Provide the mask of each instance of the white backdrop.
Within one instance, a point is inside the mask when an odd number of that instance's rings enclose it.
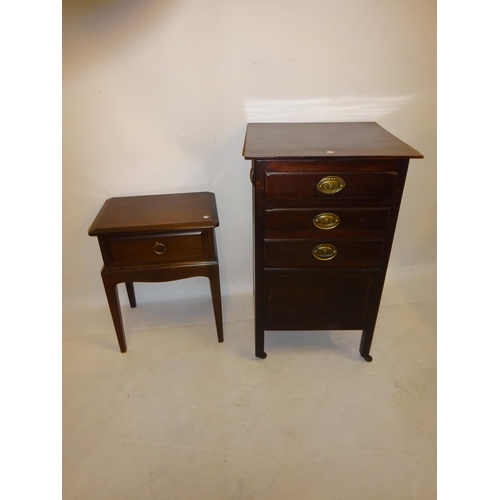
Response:
[[[252,245],[250,163],[241,156],[247,122],[309,121],[375,121],[426,156],[423,160],[411,160],[383,298],[384,304],[436,299],[436,1],[424,0],[253,0],[100,0],[63,0],[63,335],[80,335],[101,333],[113,330],[99,273],[102,263],[97,241],[86,232],[105,199],[116,196],[201,191],[215,192],[221,225],[217,230],[225,321],[252,318]],[[170,283],[137,285],[138,310],[123,309],[127,330],[212,321],[208,281],[200,278]]]

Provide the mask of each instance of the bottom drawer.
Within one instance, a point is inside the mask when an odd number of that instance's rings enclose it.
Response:
[[[265,295],[264,320],[266,329],[283,330],[362,329],[369,320],[376,286],[379,274],[378,270],[359,270],[346,269],[327,272],[286,270],[274,271],[265,271],[264,276]]]
[[[318,240],[301,239],[285,240],[266,240],[264,244],[264,258],[265,266],[275,268],[345,268],[349,267],[366,268],[380,268],[384,244],[384,239],[338,239]],[[313,253],[320,243],[326,244],[336,252],[333,258],[325,260],[319,260]]]

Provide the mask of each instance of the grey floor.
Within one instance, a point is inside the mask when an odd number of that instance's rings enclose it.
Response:
[[[266,335],[267,360],[254,358],[252,321],[225,323],[225,343],[217,344],[214,324],[148,330],[128,334],[129,353],[120,355],[114,333],[63,339],[63,499],[68,500],[251,499],[324,500],[399,500],[436,498],[436,302],[426,302],[381,307],[372,352],[375,361],[368,363],[358,356],[359,332],[271,332]]]

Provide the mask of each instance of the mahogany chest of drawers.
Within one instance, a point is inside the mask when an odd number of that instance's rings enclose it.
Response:
[[[243,157],[252,160],[251,179],[253,186],[254,246],[255,350],[256,357],[265,359],[264,344],[266,330],[361,330],[360,354],[366,361],[371,361],[370,351],[408,166],[410,159],[424,156],[373,122],[358,123],[252,123],[247,126]]]

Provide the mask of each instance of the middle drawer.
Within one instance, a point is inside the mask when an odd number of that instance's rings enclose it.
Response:
[[[369,230],[382,231],[386,230],[389,218],[390,208],[385,207],[383,208],[339,208],[329,209],[307,208],[267,209],[265,212],[265,227],[266,231],[295,231],[324,230],[329,233],[332,230],[356,230],[365,231]]]

